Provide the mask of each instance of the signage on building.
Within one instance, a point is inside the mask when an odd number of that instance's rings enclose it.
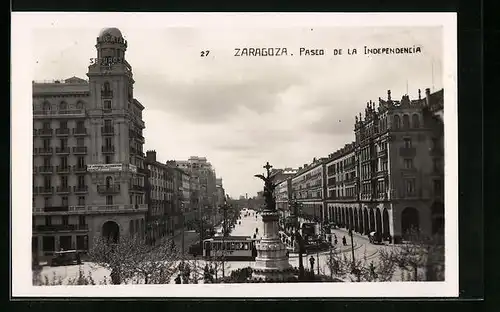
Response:
[[[129,170],[134,173],[137,173],[137,166],[130,164],[129,165]]]
[[[91,165],[87,165],[87,171],[92,172],[103,172],[122,171],[123,169],[123,165],[121,164],[89,164]]]

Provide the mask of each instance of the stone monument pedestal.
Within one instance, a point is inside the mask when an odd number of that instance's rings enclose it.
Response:
[[[279,230],[278,226],[279,214],[275,211],[265,210],[261,213],[263,225],[263,233],[261,239],[256,244],[257,255],[253,269],[252,279],[267,282],[291,281],[296,279],[293,269],[288,260],[287,249],[285,245],[281,241],[278,235]]]

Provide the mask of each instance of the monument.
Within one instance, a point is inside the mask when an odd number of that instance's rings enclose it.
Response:
[[[290,281],[296,279],[293,269],[289,263],[286,246],[283,244],[278,235],[279,227],[278,228],[279,215],[276,209],[276,204],[273,192],[276,186],[273,181],[273,177],[270,174],[271,165],[268,162],[264,167],[267,172],[267,176],[261,175],[254,175],[264,181],[264,191],[263,195],[265,202],[264,210],[261,213],[263,225],[263,232],[260,240],[256,242],[257,255],[253,270],[252,279],[270,282]]]

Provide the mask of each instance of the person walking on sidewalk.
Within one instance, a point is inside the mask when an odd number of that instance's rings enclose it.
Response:
[[[347,246],[347,241],[345,236],[343,236],[342,241],[344,246]]]

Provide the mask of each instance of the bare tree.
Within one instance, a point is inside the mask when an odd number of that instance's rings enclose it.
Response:
[[[214,283],[218,283],[223,279],[221,278],[226,276],[227,269],[229,269],[229,267],[226,260],[226,255],[228,254],[226,250],[213,250],[212,249],[210,258],[208,259],[208,263],[210,272],[213,272],[213,275]]]
[[[124,281],[135,279],[143,280],[145,284],[162,283],[169,283],[171,276],[176,272],[176,262],[178,258],[178,253],[177,249],[172,247],[168,242],[164,242],[155,247],[145,244],[144,240],[136,236],[122,236],[116,243],[100,237],[95,239],[88,254],[91,261],[110,270],[111,284],[120,284]]]
[[[411,229],[406,236],[406,241],[402,244],[394,249],[387,257],[397,264],[402,271],[406,273],[408,280],[415,281],[423,280],[430,281],[444,280],[444,241],[442,235],[437,235],[429,236],[423,235],[417,230]]]

